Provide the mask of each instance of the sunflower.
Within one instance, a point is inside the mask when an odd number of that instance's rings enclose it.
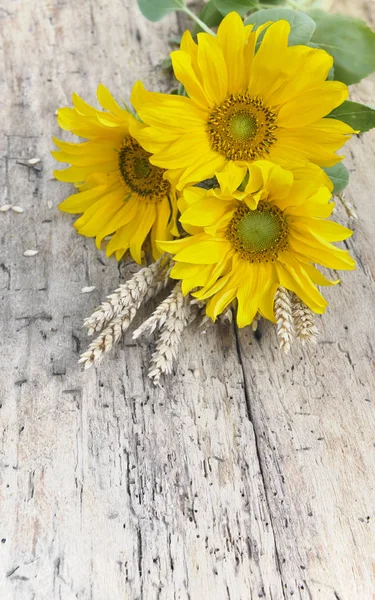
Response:
[[[89,140],[81,143],[70,143],[53,138],[60,151],[51,152],[55,160],[72,165],[61,171],[55,171],[54,175],[59,181],[74,182],[79,191],[70,196],[59,205],[60,210],[70,213],[83,213],[74,225],[79,233],[88,237],[95,237],[98,249],[104,237],[111,236],[106,248],[107,257],[115,253],[118,261],[129,248],[132,258],[140,264],[142,258],[142,249],[149,232],[153,258],[160,256],[154,240],[169,240],[178,234],[176,223],[177,207],[175,189],[163,176],[164,170],[150,163],[148,152],[142,148],[129,131],[140,131],[144,126],[129,112],[119,106],[110,93],[103,85],[99,85],[97,93],[99,102],[106,112],[97,110],[86,103],[77,95],[73,94],[74,108],[61,108],[58,112],[59,127]]]
[[[324,172],[312,164],[289,171],[262,159],[251,164],[248,183],[241,192],[243,174],[230,163],[217,176],[220,187],[208,191],[197,187],[186,187],[180,201],[181,223],[189,236],[180,239],[159,244],[162,249],[174,255],[175,264],[170,277],[181,280],[184,295],[192,291],[192,295],[201,300],[207,300],[206,313],[214,320],[232,301],[237,300],[237,323],[240,328],[252,323],[257,312],[274,322],[274,297],[279,285],[293,292],[314,312],[320,314],[325,311],[327,303],[315,285],[333,285],[339,281],[329,281],[312,263],[335,269],[355,269],[355,263],[348,252],[329,243],[346,239],[352,234],[351,230],[327,219],[334,209],[334,203],[330,203],[331,192],[325,185]]]
[[[150,127],[141,129],[136,139],[152,154],[151,163],[167,170],[169,179],[178,183],[178,188],[210,178],[228,162],[238,165],[248,165],[255,160],[265,159],[282,165],[292,161],[309,161],[322,167],[332,166],[343,158],[335,154],[354,131],[350,126],[338,120],[325,117],[348,97],[347,86],[340,82],[326,80],[333,63],[332,57],[323,50],[301,45],[288,47],[289,23],[283,20],[261,26],[253,33],[251,25],[245,25],[237,13],[233,11],[224,18],[215,36],[199,32],[197,45],[187,30],[183,35],[180,50],[171,53],[175,76],[184,87],[188,97],[149,92],[138,81],[133,90],[132,102],[142,121]],[[264,33],[262,40],[257,42],[260,33]]]

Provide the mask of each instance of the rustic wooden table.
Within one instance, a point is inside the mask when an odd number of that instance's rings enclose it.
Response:
[[[140,77],[153,89],[170,90],[170,79],[157,68],[168,51],[167,38],[180,32],[175,15],[153,26],[139,15],[135,0],[37,0],[1,0],[0,25],[3,37],[1,64],[7,68],[0,84],[1,126],[1,204],[12,203],[24,208],[25,213],[0,213],[1,366],[0,600],[198,600],[303,599],[370,600],[375,598],[375,489],[374,304],[375,134],[350,141],[345,162],[354,175],[346,195],[361,215],[348,246],[359,264],[356,272],[343,274],[343,287],[326,290],[331,306],[319,324],[322,336],[315,351],[296,346],[287,358],[279,353],[273,327],[263,324],[259,341],[248,331],[222,325],[201,331],[193,326],[184,337],[177,369],[158,390],[145,378],[152,345],[132,343],[131,336],[97,369],[82,373],[76,364],[79,353],[87,344],[81,321],[133,268],[104,258],[91,241],[75,235],[71,218],[55,209],[70,189],[52,178],[51,136],[60,134],[54,114],[58,106],[69,104],[72,90],[94,103],[97,83],[106,83],[118,98],[127,99],[133,82]],[[336,0],[335,8],[375,22],[374,0]],[[356,87],[352,97],[374,105],[374,78]],[[335,214],[344,225],[350,222],[341,205]],[[92,294],[81,294],[82,286],[97,286]],[[35,257],[22,256],[31,247],[39,250]],[[40,158],[39,164],[27,167],[27,159]]]

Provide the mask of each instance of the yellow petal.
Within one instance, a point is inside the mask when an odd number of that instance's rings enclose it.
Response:
[[[294,129],[289,129],[279,128],[277,131],[277,140],[270,149],[269,159],[278,162],[293,162],[298,157],[312,162],[322,167],[328,167],[336,164],[344,157],[335,155],[335,151],[339,149],[347,140],[343,135],[333,134],[328,134],[324,131],[307,126]]]
[[[314,122],[320,119],[331,112],[331,110],[343,103],[348,95],[348,89],[346,85],[337,81],[326,81],[309,89],[305,90],[291,100],[287,101],[279,111],[276,124],[280,127],[289,127],[294,128],[304,126]]]
[[[114,232],[133,220],[136,214],[139,210],[139,199],[135,196],[134,196],[126,202],[114,215],[111,219],[103,221],[102,226],[98,231],[96,235],[96,245],[99,249],[103,238],[114,233]]]
[[[190,277],[187,277],[182,280],[182,286],[181,288],[184,295],[190,292],[195,288],[199,286],[205,285],[206,281],[209,276],[212,269],[211,265],[209,265],[202,267],[202,265],[199,265],[199,272]]]
[[[321,82],[326,80],[333,63],[333,58],[324,50],[302,46],[296,46],[288,47],[285,54],[285,60],[278,86],[269,97],[269,101],[272,106],[281,105],[295,97],[304,90],[312,87]]]
[[[144,208],[143,217],[139,219],[139,223],[136,229],[131,238],[129,247],[130,253],[133,259],[140,265],[142,261],[142,248],[143,244],[153,225],[155,221],[156,215],[156,208],[154,203],[148,203]]]
[[[278,261],[275,265],[281,285],[287,289],[295,293],[310,309],[319,314],[322,314],[325,310],[328,304],[301,267],[298,271],[294,269],[287,264],[283,264]]]
[[[293,223],[293,228],[303,236],[307,230],[313,234],[317,234],[329,242],[336,242],[344,240],[353,235],[353,231],[337,223],[332,221],[307,217],[301,217]]]
[[[267,189],[269,194],[269,200],[272,201],[276,199],[282,199],[286,197],[289,193],[293,182],[293,173],[284,169],[278,165],[272,165],[272,168],[269,172],[268,180],[266,184]]]
[[[227,66],[228,78],[228,89],[229,93],[234,94],[243,93],[247,87],[245,84],[245,68],[249,79],[251,68],[251,64],[245,62],[244,50],[247,37],[243,21],[237,12],[230,12],[222,21],[218,28],[216,40],[223,54],[224,60]]]
[[[198,131],[206,131],[207,112],[199,109],[189,97],[173,95],[168,94],[154,93],[153,97],[151,102],[139,106],[138,111],[139,115],[144,122],[151,126],[160,127],[166,127],[176,132],[176,134],[185,133],[190,133],[193,135]]]
[[[254,57],[251,80],[249,88],[250,94],[254,96],[260,96],[266,99],[277,85],[277,80],[285,62],[285,55],[287,48],[290,26],[288,22],[283,20],[279,20],[268,27],[258,50]]]
[[[177,240],[170,241],[158,242],[158,245],[160,249],[171,254],[176,254],[189,247],[193,245],[209,239],[209,237],[204,233],[192,236],[183,237]]]
[[[97,187],[78,193],[73,194],[60,203],[58,207],[61,211],[74,214],[83,212],[104,195],[104,194],[108,192],[108,188],[105,186],[97,186]]]
[[[206,197],[187,208],[180,218],[180,222],[184,225],[187,224],[204,227],[213,225],[225,215],[230,210],[236,205],[236,201],[232,201],[212,196],[206,196]]]
[[[194,103],[198,104],[200,108],[207,109],[210,103],[203,86],[197,77],[192,65],[192,57],[187,53],[180,50],[170,53],[175,76],[183,85],[189,97]]]
[[[159,203],[155,205],[156,209],[156,217],[155,222],[152,228],[150,237],[152,249],[153,258],[156,259],[163,253],[157,245],[156,241],[171,240],[172,236],[170,228],[171,208],[168,198],[164,197]]]
[[[247,167],[242,165],[237,164],[232,161],[228,161],[225,165],[223,169],[215,174],[220,186],[222,194],[226,196],[232,196],[233,192],[240,186],[244,179],[247,172]]]
[[[228,79],[227,68],[221,48],[219,46],[215,37],[207,33],[199,33],[197,37],[198,39],[198,63],[201,74],[203,84],[206,95],[212,105],[219,105],[223,102],[227,95],[228,89]]]
[[[113,97],[109,91],[103,84],[99,84],[97,91],[97,97],[99,102],[103,108],[109,111],[118,117],[121,121],[128,122],[130,115],[128,111],[120,107]]]
[[[355,262],[347,251],[335,247],[321,239],[321,240],[316,239],[311,242],[306,235],[302,236],[296,232],[291,231],[289,235],[289,244],[291,249],[304,255],[310,262],[314,262],[326,267],[335,269],[352,270],[356,267]]]
[[[194,264],[213,264],[219,262],[231,248],[230,242],[222,239],[208,239],[208,240],[193,244],[177,253],[175,259],[176,261],[190,262]]]
[[[74,93],[72,95],[72,101],[75,108],[78,112],[82,115],[90,116],[95,118],[97,114],[99,111],[84,101],[78,94]]]
[[[206,309],[206,313],[211,319],[215,321],[218,315],[222,313],[229,304],[235,299],[236,295],[236,288],[230,288],[221,291],[216,294],[207,302]]]
[[[321,286],[332,286],[338,284],[340,281],[340,279],[332,280],[328,280],[317,268],[310,264],[303,264],[303,268],[314,283]]]

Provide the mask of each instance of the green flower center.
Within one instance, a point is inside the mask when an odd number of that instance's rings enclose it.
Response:
[[[147,158],[142,157],[136,159],[134,165],[134,171],[138,178],[145,178],[150,174],[151,168],[150,169],[150,164]]]
[[[236,139],[241,141],[245,141],[249,140],[253,137],[256,132],[257,128],[256,119],[253,115],[245,111],[240,111],[233,115],[229,120],[229,124],[228,129],[230,134]]]
[[[237,226],[238,238],[242,243],[244,248],[250,252],[263,252],[277,241],[280,235],[282,228],[278,215],[270,212],[260,211],[249,211],[239,222]]]
[[[150,153],[143,149],[137,141],[129,135],[123,141],[122,147],[119,152],[118,164],[121,177],[128,190],[144,198],[148,202],[152,202],[157,203],[170,192],[170,183],[162,177],[165,170],[153,165],[149,161]]]
[[[252,262],[265,262],[274,261],[277,257],[279,252],[286,249],[288,242],[288,227],[286,219],[282,211],[277,207],[265,201],[260,201],[256,210],[250,210],[245,203],[241,203],[229,224],[227,230],[227,238],[231,241],[234,248],[240,255],[242,259]]]
[[[253,97],[248,94],[230,94],[221,105],[214,106],[209,116],[206,129],[210,143],[212,149],[222,155],[228,160],[237,160],[252,161],[260,158],[269,153],[271,147],[276,141],[275,133],[277,129],[276,122],[277,115],[272,109],[265,105],[261,98]]]

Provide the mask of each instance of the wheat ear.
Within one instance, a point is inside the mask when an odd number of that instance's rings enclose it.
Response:
[[[158,260],[149,266],[143,268],[133,275],[133,277],[125,283],[119,286],[101,305],[91,316],[85,319],[84,325],[88,330],[88,335],[92,335],[100,331],[127,308],[139,307],[142,301],[146,301],[159,293],[169,280],[170,262],[168,258],[162,257]]]
[[[276,321],[276,329],[280,348],[285,354],[289,353],[293,336],[293,327],[292,304],[290,291],[281,286],[276,291],[274,304]]]
[[[148,376],[153,381],[155,385],[158,385],[162,374],[171,374],[173,362],[177,355],[178,347],[181,340],[182,333],[185,328],[191,321],[192,312],[191,297],[188,295],[184,296],[181,291],[180,281],[175,287],[171,294],[161,306],[164,304],[165,317],[160,318],[160,310],[157,317],[160,330],[160,334],[157,341],[155,350],[151,358]]]
[[[167,284],[169,280],[169,261],[164,262],[160,258],[157,262],[139,271],[127,282],[121,286],[109,298],[117,297],[117,301],[113,303],[104,303],[85,323],[89,328],[89,332],[102,331],[92,343],[86,351],[81,356],[78,362],[84,364],[85,370],[102,359],[104,354],[108,352],[120,339],[123,333],[128,329],[140,306],[159,293]],[[102,330],[105,323],[106,327]]]
[[[296,337],[298,339],[303,343],[316,343],[318,334],[319,332],[315,324],[315,314],[294,294],[292,294],[292,312]]]

